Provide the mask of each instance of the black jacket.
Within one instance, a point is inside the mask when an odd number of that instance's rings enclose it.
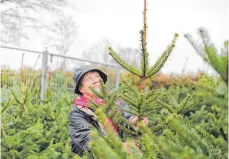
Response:
[[[96,128],[96,129],[102,133],[101,130],[101,129],[97,121],[92,118],[86,113],[82,111],[75,105],[72,106],[72,110],[69,114],[69,134],[71,138],[72,150],[72,152],[79,155],[79,156],[83,156],[84,151],[87,150],[90,154],[90,150],[88,146],[88,143],[91,139],[90,134],[90,130],[89,125],[91,125]],[[123,116],[127,119],[130,119],[132,115],[128,113],[122,112]],[[121,101],[120,108],[128,107],[128,106],[122,102]],[[122,133],[119,129],[118,132],[118,133],[120,137],[122,137]]]

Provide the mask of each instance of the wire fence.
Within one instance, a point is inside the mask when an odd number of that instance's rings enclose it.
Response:
[[[1,100],[5,99],[10,95],[10,90],[17,86],[22,82],[26,85],[29,85],[35,81],[38,86],[39,84],[40,98],[45,101],[45,93],[48,88],[53,90],[53,97],[57,99],[65,92],[68,92],[74,96],[74,92],[75,84],[73,78],[73,76],[75,69],[83,65],[91,65],[102,70],[108,74],[108,78],[107,87],[109,91],[119,86],[120,74],[121,68],[117,65],[107,64],[95,61],[93,61],[62,55],[54,54],[50,52],[46,49],[43,51],[37,51],[24,49],[5,46],[1,46],[1,53],[0,51],[1,59]]]

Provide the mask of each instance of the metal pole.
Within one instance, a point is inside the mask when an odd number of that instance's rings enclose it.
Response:
[[[116,80],[116,88],[119,88],[120,77],[121,71],[121,67],[117,67],[117,72],[118,70]]]
[[[47,86],[47,71],[48,65],[47,67],[48,61],[48,52],[46,47],[45,50],[42,54],[42,67],[41,82],[41,96],[40,94],[41,100],[45,100],[45,94]]]
[[[39,53],[40,54],[44,52],[35,51],[26,49],[17,48],[13,47],[3,46],[1,44],[1,48],[10,49],[21,51],[30,52],[35,53]]]

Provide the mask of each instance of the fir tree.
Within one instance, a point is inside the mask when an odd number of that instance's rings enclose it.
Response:
[[[104,86],[102,93],[94,92],[97,97],[105,99],[105,105],[97,106],[93,103],[92,105],[96,106],[97,110],[96,113],[106,129],[107,129],[108,135],[99,134],[95,131],[92,135],[94,139],[90,144],[96,158],[168,158],[226,158],[227,154],[226,145],[227,141],[225,129],[227,126],[219,120],[218,127],[223,133],[218,136],[214,136],[196,124],[189,121],[188,117],[190,112],[195,112],[200,109],[197,105],[196,93],[194,95],[187,93],[182,98],[178,100],[174,93],[170,95],[164,89],[150,90],[146,87],[142,86],[146,83],[146,80],[156,74],[164,64],[174,47],[176,39],[178,35],[176,34],[171,44],[152,67],[149,67],[148,62],[148,57],[149,55],[146,48],[146,35],[147,31],[146,18],[146,0],[144,0],[144,28],[141,32],[141,49],[142,51],[141,66],[140,70],[129,65],[117,55],[111,47],[109,48],[110,54],[120,65],[132,74],[140,78],[141,81],[140,86],[133,85],[131,81],[126,80],[121,84],[120,88],[112,92],[108,95]],[[138,146],[133,148],[133,153],[127,154],[120,141],[109,129],[109,125],[106,124],[105,118],[106,114],[127,134],[124,142],[132,141]],[[132,114],[138,116],[139,122],[137,126],[132,125],[122,117],[120,113],[117,113],[118,109],[114,102],[118,99],[122,99],[128,104],[130,108],[121,110]],[[146,115],[150,120],[149,127],[142,125],[141,121]],[[213,122],[217,121],[215,114],[208,113],[209,119]],[[137,153],[140,148],[140,155],[134,157],[131,155]],[[103,146],[103,148],[96,146],[98,144]],[[123,122],[125,122],[126,127],[123,127]],[[178,93],[179,97],[182,95]]]
[[[66,96],[62,97],[59,101],[52,101],[52,91],[48,90],[46,93],[46,101],[42,101],[38,98],[40,93],[38,88],[35,83],[30,86],[26,86],[22,84],[20,88],[12,90],[12,95],[7,102],[2,103],[1,116],[1,159],[17,159],[26,158],[30,159],[39,158],[66,158],[73,157],[73,154],[70,149],[68,133],[67,129],[68,121],[68,113],[72,102]],[[16,93],[20,91],[20,94]]]
[[[210,40],[207,30],[203,28],[200,28],[199,31],[200,36],[202,40],[203,44],[198,44],[195,42],[190,34],[185,34],[185,36],[190,43],[194,48],[198,54],[199,55],[203,58],[203,60],[207,62],[210,66],[212,66],[215,71],[220,75],[224,82],[228,85],[228,59],[229,45],[229,41],[225,41],[224,44],[224,48],[222,49],[220,54],[217,53],[217,50],[213,44]]]

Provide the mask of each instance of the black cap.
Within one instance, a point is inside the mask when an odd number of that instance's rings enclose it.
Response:
[[[73,77],[75,81],[76,84],[75,91],[76,94],[80,94],[81,96],[81,93],[79,89],[80,83],[80,82],[83,77],[87,72],[94,71],[98,72],[101,77],[103,80],[104,84],[106,83],[107,79],[107,75],[105,73],[98,69],[94,68],[93,68],[90,66],[83,66],[81,67],[76,69],[74,75],[74,77]]]

